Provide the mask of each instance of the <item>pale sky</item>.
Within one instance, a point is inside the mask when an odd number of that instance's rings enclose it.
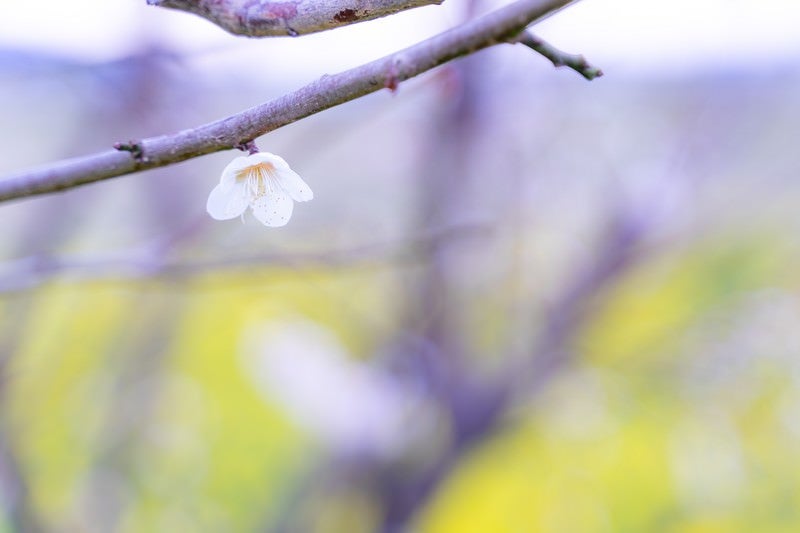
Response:
[[[182,51],[209,55],[220,54],[234,63],[243,57],[251,63],[254,57],[269,58],[270,75],[308,75],[341,70],[407,46],[457,23],[460,0],[446,0],[442,6],[428,6],[383,19],[306,37],[255,40],[230,36],[204,19],[188,14],[146,5],[146,0],[39,0],[35,2],[0,0],[0,47],[30,48],[92,60],[112,59],[135,50],[144,40],[157,41]],[[563,50],[582,53],[605,69],[613,68],[637,71],[703,69],[716,67],[800,63],[800,0],[583,0],[538,25],[535,31]]]

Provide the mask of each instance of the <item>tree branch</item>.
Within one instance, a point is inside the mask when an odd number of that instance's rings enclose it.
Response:
[[[496,434],[516,402],[529,400],[542,392],[558,370],[562,369],[576,357],[577,353],[570,349],[570,342],[586,323],[594,309],[592,305],[605,289],[623,276],[638,260],[635,250],[650,228],[647,224],[637,224],[628,219],[628,213],[616,213],[608,237],[598,248],[598,255],[593,261],[578,270],[550,310],[547,321],[539,338],[521,364],[513,364],[502,372],[500,379],[488,385],[476,385],[467,381],[459,382],[457,388],[470,407],[461,411],[469,416],[456,417],[453,421],[454,436],[448,447],[417,477],[403,470],[401,476],[384,475],[380,477],[378,492],[384,504],[383,522],[379,529],[383,533],[400,533],[408,530],[408,524],[424,502],[429,502],[432,495],[460,464],[467,453]]]
[[[192,278],[210,273],[244,271],[268,267],[304,269],[348,267],[373,263],[388,264],[415,261],[418,255],[428,248],[440,242],[491,236],[492,227],[482,224],[475,223],[441,228],[402,241],[377,242],[310,253],[273,252],[190,260],[175,259],[171,245],[164,247],[162,242],[148,243],[139,247],[114,253],[90,256],[73,256],[43,255],[31,256],[0,264],[0,295],[13,294],[35,289],[55,279],[75,282],[108,281],[133,281],[163,279],[172,281]]]
[[[295,36],[313,33],[359,22],[371,20],[420,6],[435,4],[441,4],[443,0],[290,0],[286,1],[244,0],[147,0],[148,4],[190,12],[203,17],[233,34],[255,37],[282,36]]]
[[[524,31],[519,37],[518,42],[532,49],[551,61],[555,67],[567,67],[575,71],[590,81],[598,77],[603,76],[602,70],[591,65],[587,61],[582,55],[569,54],[559,50],[540,38],[528,31]]]
[[[562,8],[575,0],[521,0],[391,55],[334,75],[326,76],[294,92],[226,118],[178,133],[129,142],[118,149],[66,160],[41,168],[10,176],[0,181],[0,201],[53,192],[139,171],[165,166],[203,155],[235,147],[283,126],[324,110],[406,80],[458,57],[472,53],[495,44],[514,41],[519,33],[531,23]]]

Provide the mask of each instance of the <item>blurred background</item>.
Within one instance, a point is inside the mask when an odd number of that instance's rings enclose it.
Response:
[[[591,83],[520,46],[498,46],[403,83],[395,95],[386,90],[313,116],[257,140],[261,149],[282,155],[316,192],[283,229],[265,228],[251,216],[219,223],[205,214],[205,200],[234,151],[60,193],[0,204],[0,531],[107,532],[249,531],[282,532],[470,532],[797,531],[800,526],[800,156],[800,4],[794,2],[586,0],[553,16],[535,29],[558,48],[583,54],[606,74]],[[0,174],[106,149],[115,142],[177,131],[234,113],[332,73],[407,46],[495,6],[452,0],[380,20],[295,39],[250,40],[231,36],[199,17],[144,5],[145,0],[0,3]]]

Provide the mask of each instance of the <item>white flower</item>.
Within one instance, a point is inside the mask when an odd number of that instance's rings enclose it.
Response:
[[[254,216],[266,226],[275,227],[285,226],[292,214],[294,201],[307,201],[313,199],[313,193],[307,184],[289,166],[280,156],[265,152],[258,152],[247,156],[237,157],[224,168],[220,182],[210,193],[207,204],[207,211],[214,219],[223,220],[234,218],[242,215],[249,205]]]

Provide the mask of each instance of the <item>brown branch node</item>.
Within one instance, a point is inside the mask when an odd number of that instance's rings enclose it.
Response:
[[[134,160],[138,161],[142,161],[144,158],[143,148],[139,142],[131,140],[126,143],[122,142],[117,142],[112,145],[116,150],[130,152]]]
[[[241,151],[246,152],[251,155],[259,152],[260,151],[256,144],[254,140],[249,140],[251,141],[244,142],[236,145],[233,147]]]

